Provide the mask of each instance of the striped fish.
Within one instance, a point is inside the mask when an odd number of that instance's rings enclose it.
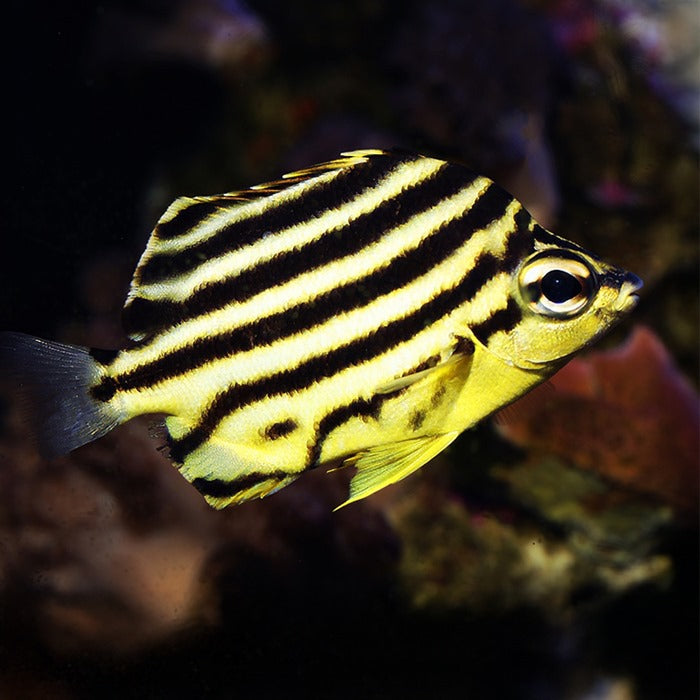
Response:
[[[139,414],[165,413],[171,459],[211,505],[218,508],[275,492],[309,469],[347,464],[355,467],[348,504],[410,474],[450,444],[460,432],[527,392],[559,368],[571,355],[593,341],[634,306],[640,281],[540,227],[516,200],[491,181],[455,164],[413,154],[367,150],[346,153],[336,160],[285,176],[279,181],[217,196],[176,199],[159,220],[137,267],[124,309],[124,326],[135,344],[118,352],[91,350],[12,333],[0,334],[0,363],[34,399],[39,448],[46,457],[66,453]]]

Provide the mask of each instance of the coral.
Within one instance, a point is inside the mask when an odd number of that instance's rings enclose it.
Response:
[[[555,460],[492,468],[493,475],[509,484],[511,503],[507,508],[487,509],[469,505],[429,477],[411,488],[400,488],[386,510],[403,544],[399,573],[400,583],[414,608],[443,612],[501,615],[521,609],[535,609],[554,624],[568,623],[594,603],[599,606],[643,584],[665,587],[672,569],[670,557],[653,551],[661,528],[670,523],[669,509],[652,505],[621,503],[605,497],[606,486],[594,475],[578,472]]]
[[[679,373],[666,349],[656,335],[646,327],[637,327],[630,338],[622,347],[574,359],[549,381],[556,391],[545,385],[507,408],[500,421],[501,433],[518,445],[559,455],[581,468],[590,470],[620,486],[653,496],[683,512],[697,512],[700,450],[698,430],[700,425],[698,397],[685,378]]]
[[[64,653],[133,651],[195,623],[205,622],[214,612],[210,586],[201,578],[201,568],[218,543],[213,515],[192,490],[182,487],[180,478],[156,449],[157,443],[149,437],[146,423],[141,420],[123,426],[107,439],[50,462],[38,458],[19,426],[2,440],[3,461],[0,530],[0,590],[23,611],[25,631],[33,626],[48,646]]]

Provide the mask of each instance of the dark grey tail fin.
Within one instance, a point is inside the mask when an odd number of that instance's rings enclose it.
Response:
[[[114,402],[104,402],[94,398],[90,391],[104,374],[104,369],[91,355],[88,348],[54,342],[19,333],[0,332],[0,379],[18,399],[34,432],[39,450],[46,458],[62,455],[105,434],[125,419]]]

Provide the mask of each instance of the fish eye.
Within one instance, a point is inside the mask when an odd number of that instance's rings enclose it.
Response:
[[[519,282],[521,293],[533,311],[543,315],[559,318],[572,317],[584,310],[595,295],[597,284],[595,273],[583,259],[574,256],[567,251],[566,254],[548,252],[533,258],[524,265],[519,276]]]

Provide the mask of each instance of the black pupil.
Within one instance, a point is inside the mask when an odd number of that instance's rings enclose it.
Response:
[[[567,272],[560,270],[554,270],[545,274],[541,281],[541,292],[547,299],[554,303],[563,303],[581,294],[582,290],[582,286],[579,280],[574,276]]]

